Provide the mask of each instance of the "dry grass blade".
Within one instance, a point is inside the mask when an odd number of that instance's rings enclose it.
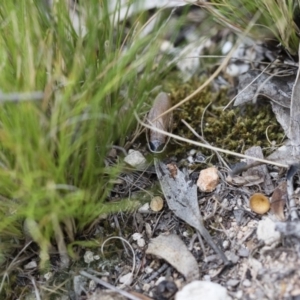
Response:
[[[128,298],[128,299],[135,300],[140,300],[140,298],[135,296],[128,292],[120,289],[110,284],[105,281],[98,278],[92,275],[85,271],[81,271],[79,272],[82,276],[86,277],[103,286],[110,290],[114,291]]]

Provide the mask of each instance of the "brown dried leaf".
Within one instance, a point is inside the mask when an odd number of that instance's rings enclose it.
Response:
[[[190,252],[186,246],[178,236],[173,234],[167,235],[161,235],[151,240],[146,251],[147,254],[151,254],[159,257],[165,260],[175,268],[179,272],[184,275],[187,281],[198,280],[200,275],[198,265],[196,260]]]
[[[271,198],[271,212],[276,216],[279,221],[285,221],[284,210],[287,199],[287,185],[286,181],[285,181],[280,184],[279,185],[274,191]]]
[[[161,187],[168,205],[175,215],[180,218],[199,231],[200,233],[206,241],[214,250],[221,258],[225,264],[228,264],[228,260],[224,254],[217,246],[213,241],[209,233],[204,226],[199,207],[198,203],[197,192],[197,187],[195,183],[186,175],[176,167],[177,168],[176,177],[171,176],[175,174],[174,172],[170,173],[170,171],[167,166],[163,163],[155,159],[155,167],[158,179],[159,179]]]

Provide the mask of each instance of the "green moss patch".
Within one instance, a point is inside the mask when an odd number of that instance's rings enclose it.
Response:
[[[272,111],[270,104],[258,104],[239,107],[230,107],[225,110],[223,110],[230,100],[227,95],[227,89],[221,89],[217,92],[213,92],[211,87],[207,87],[197,95],[174,111],[174,133],[189,139],[198,140],[193,134],[181,121],[182,118],[187,122],[200,134],[203,132],[203,137],[212,145],[225,149],[242,153],[252,146],[262,146],[266,155],[270,153],[271,146],[269,141],[273,141],[277,144],[281,143],[284,137],[284,133],[281,127],[278,123]],[[179,102],[203,84],[204,80],[195,78],[186,83],[180,83],[174,78],[166,84],[166,89],[171,92],[173,105]],[[174,149],[176,155],[185,153],[191,146],[179,146]],[[211,151],[204,148],[200,150],[207,155],[211,154]]]

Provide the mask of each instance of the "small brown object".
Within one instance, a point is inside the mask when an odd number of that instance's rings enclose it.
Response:
[[[153,105],[147,117],[147,123],[152,126],[158,129],[166,131],[170,130],[172,122],[172,112],[168,113],[162,116],[159,116],[171,108],[171,101],[169,96],[166,92],[162,92],[157,95],[154,101]],[[152,152],[161,152],[163,151],[168,140],[165,135],[154,130],[150,130],[147,136],[148,142],[149,147]]]
[[[150,207],[153,211],[157,212],[162,210],[164,202],[163,203],[163,199],[159,196],[157,196],[153,198],[152,199],[150,203]]]
[[[167,163],[167,167],[170,173],[170,176],[174,179],[176,178],[177,174],[177,169],[178,171],[176,164],[172,163],[168,164]]]
[[[287,194],[287,185],[286,181],[285,181],[278,185],[278,186],[274,191],[271,198],[271,211],[276,217],[279,221],[285,221],[284,209],[286,204],[288,195]]]
[[[264,214],[269,211],[270,207],[270,202],[268,197],[261,193],[254,193],[250,198],[250,207],[252,211],[258,214]]]

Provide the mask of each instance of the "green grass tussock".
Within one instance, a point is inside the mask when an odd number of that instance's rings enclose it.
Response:
[[[211,5],[205,5],[209,11],[213,13],[218,21],[237,30],[240,33],[244,32],[255,14],[258,14],[258,18],[250,33],[253,37],[258,39],[275,38],[282,43],[283,47],[292,55],[298,54],[297,53],[299,42],[298,36],[300,32],[299,25],[299,20],[298,16],[299,12],[299,1],[289,0],[284,1],[264,0],[256,0],[252,1],[242,0],[213,0]]]
[[[101,214],[114,212],[135,207],[135,202],[127,200],[116,202],[106,202],[111,186],[110,182],[119,174],[122,166],[116,165],[105,169],[105,158],[112,144],[124,145],[134,124],[133,119],[133,110],[138,108],[147,98],[147,94],[157,83],[155,72],[149,73],[158,50],[155,37],[150,34],[143,38],[137,38],[138,29],[142,26],[137,17],[136,26],[133,30],[127,30],[122,22],[115,25],[109,20],[118,18],[118,11],[109,14],[108,7],[109,1],[100,1],[92,0],[82,4],[88,33],[84,37],[76,33],[72,25],[67,4],[63,1],[55,1],[53,7],[48,7],[41,1],[2,1],[0,5],[0,88],[3,94],[0,99],[0,251],[3,263],[6,256],[11,255],[10,248],[23,246],[19,239],[24,240],[23,220],[27,219],[35,221],[39,231],[29,229],[31,237],[38,242],[45,253],[51,239],[57,232],[57,224],[64,224],[63,228],[69,227],[67,241],[71,242],[75,239],[76,231],[81,230]],[[35,101],[32,92],[43,91],[42,97]],[[17,96],[11,101],[5,100],[10,92]],[[23,93],[27,93],[26,100],[22,99]]]

